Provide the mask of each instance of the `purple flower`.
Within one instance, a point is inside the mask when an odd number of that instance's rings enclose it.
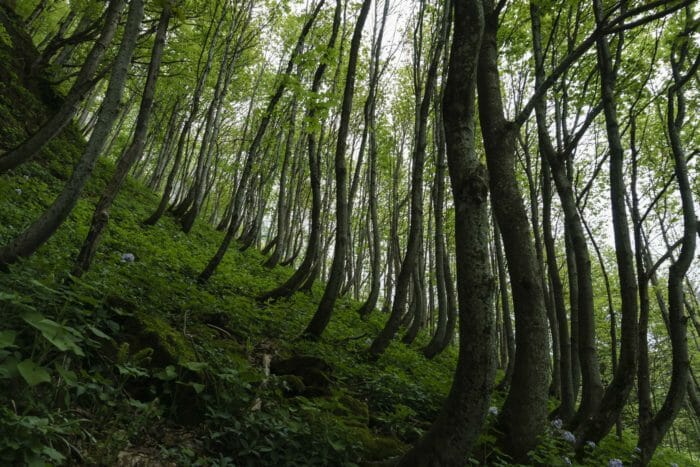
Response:
[[[489,407],[488,412],[490,415],[497,416],[498,414],[498,408],[493,406],[491,407]]]
[[[574,434],[569,431],[564,430],[561,434],[562,439],[572,444],[576,442],[576,438]]]
[[[563,426],[563,421],[559,418],[557,418],[551,421],[551,426],[556,429],[560,430]]]
[[[596,443],[592,441],[586,441],[586,445],[591,449],[595,449],[596,447]]]
[[[619,459],[610,459],[608,463],[608,467],[624,467],[624,466],[623,462]]]

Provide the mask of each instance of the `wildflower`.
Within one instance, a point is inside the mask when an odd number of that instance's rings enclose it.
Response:
[[[596,443],[592,441],[586,441],[586,445],[591,449],[595,449],[596,447]]]
[[[21,188],[16,188],[15,191],[18,195],[22,195],[23,192]]]
[[[619,459],[610,459],[608,463],[608,467],[624,467],[624,466],[623,462]]]
[[[641,453],[641,448],[637,446],[637,447],[634,448],[634,452],[637,454]]]
[[[564,430],[561,435],[564,440],[572,444],[576,442],[576,438],[574,434],[569,431]]]
[[[123,253],[121,257],[121,262],[132,263],[135,261],[135,257],[133,253]]]
[[[488,411],[490,415],[498,416],[498,409],[499,408],[491,406]]]
[[[551,426],[556,429],[560,430],[563,426],[563,421],[559,418],[557,418],[551,421]]]
[[[562,459],[565,465],[572,465],[572,464],[571,460],[567,457],[566,456],[562,456]]]
[[[670,467],[678,467],[680,466],[676,463],[672,463],[671,462]]]

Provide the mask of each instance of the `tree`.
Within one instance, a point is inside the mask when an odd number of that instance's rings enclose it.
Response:
[[[334,305],[341,287],[344,274],[343,270],[346,258],[347,239],[349,226],[347,199],[346,166],[345,160],[350,117],[352,109],[357,65],[363,27],[369,11],[371,0],[364,0],[358,15],[352,37],[347,68],[335,153],[336,207],[336,231],[332,265],[325,289],[315,313],[303,334],[309,338],[316,339],[320,338],[330,320]]]
[[[119,114],[119,104],[135,46],[144,9],[143,0],[132,0],[129,6],[129,11],[121,43],[113,65],[109,83],[103,102],[100,108],[98,119],[87,146],[60,195],[54,201],[50,207],[28,228],[9,243],[0,249],[0,266],[15,262],[21,257],[30,256],[46,241],[50,238],[67,217],[77,202],[78,198],[94,167],[96,160],[104,146],[113,124]]]
[[[475,92],[478,56],[484,23],[484,11],[480,0],[468,0],[454,4],[454,35],[451,48],[448,77],[444,92],[443,107],[448,164],[455,206],[455,231],[459,309],[460,343],[458,363],[451,389],[438,417],[424,437],[399,461],[399,465],[425,466],[463,465],[478,436],[487,412],[495,369],[493,308],[494,304],[495,280],[491,272],[488,245],[489,226],[488,211],[488,177],[486,169],[477,156],[475,148]]]

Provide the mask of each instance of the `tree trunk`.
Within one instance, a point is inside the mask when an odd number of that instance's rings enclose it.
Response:
[[[436,83],[442,48],[446,40],[447,18],[446,10],[437,28],[437,42],[430,54],[430,63],[426,78],[425,91],[420,104],[416,124],[416,138],[412,164],[410,228],[407,241],[406,253],[402,262],[397,279],[391,315],[380,333],[372,343],[369,351],[372,358],[376,359],[384,352],[400,327],[402,313],[407,301],[409,284],[421,251],[423,215],[423,185],[424,165],[427,142],[427,128],[429,112]]]
[[[106,50],[111,43],[118,26],[125,0],[111,0],[106,11],[104,22],[100,36],[89,52],[72,86],[63,100],[58,111],[51,116],[36,132],[18,146],[0,157],[0,175],[34,158],[46,144],[57,135],[70,123],[77,111],[79,103],[95,84],[93,80],[95,73]]]
[[[166,2],[161,14],[152,50],[148,73],[142,97],[132,142],[128,149],[124,152],[118,162],[112,177],[103,191],[101,198],[98,202],[93,215],[89,232],[80,250],[72,271],[73,275],[79,277],[89,269],[97,249],[100,239],[109,219],[109,210],[133,163],[141,157],[147,133],[156,87],[168,27],[171,16],[171,10]]]
[[[85,150],[63,190],[48,209],[26,230],[15,238],[7,245],[0,249],[0,265],[12,263],[21,257],[28,257],[50,238],[70,213],[75,205],[84,186],[91,174],[97,158],[101,153],[112,126],[119,113],[119,103],[122,95],[144,10],[143,0],[131,0],[128,16],[122,40],[113,66],[109,85],[100,110],[97,123]]]
[[[547,347],[548,337],[548,326],[539,267],[531,238],[532,233],[516,177],[514,155],[518,127],[504,118],[497,58],[497,41],[498,19],[491,0],[485,0],[486,20],[478,67],[479,112],[489,174],[490,188],[495,215],[502,232],[506,256],[508,262],[515,313],[516,364],[514,370],[511,387],[500,415],[498,425],[502,434],[500,442],[505,452],[512,456],[515,461],[523,460],[527,454],[536,445],[546,426],[549,378],[548,369],[549,351]]]
[[[347,191],[346,155],[347,143],[355,83],[355,77],[363,27],[369,11],[371,0],[363,0],[351,41],[347,70],[335,156],[336,200],[336,228],[334,252],[330,275],[327,282],[326,287],[315,314],[303,333],[307,337],[313,339],[319,339],[330,320],[334,305],[341,287],[344,276],[349,225]]]
[[[480,162],[475,150],[475,87],[477,60],[484,22],[484,16],[481,2],[477,0],[455,2],[454,19],[454,33],[443,105],[443,110],[449,169],[455,206],[455,231],[460,323],[460,344],[457,367],[451,389],[438,417],[424,437],[398,462],[399,466],[456,466],[464,464],[479,435],[488,409],[495,369],[495,354],[492,349],[494,332],[493,316],[495,281],[490,269],[489,251],[488,186],[486,169]]]
[[[233,200],[232,218],[225,237],[219,248],[198,277],[199,282],[206,282],[215,271],[222,260],[238,228],[240,223],[244,199],[252,172],[254,162],[257,158],[261,145],[272,115],[287,86],[287,77],[291,74],[296,58],[302,51],[306,37],[311,29],[315,20],[326,0],[320,0],[310,16],[304,23],[296,44],[291,54],[285,70],[273,95],[271,96],[248,152],[245,161]]]

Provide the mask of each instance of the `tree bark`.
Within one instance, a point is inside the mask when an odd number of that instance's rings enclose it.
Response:
[[[160,17],[152,50],[150,63],[131,145],[122,155],[110,180],[104,190],[94,212],[88,234],[76,259],[72,272],[74,276],[80,277],[89,269],[97,249],[102,234],[107,225],[109,217],[109,211],[132,165],[141,157],[148,129],[155,93],[158,76],[169,23],[172,12],[168,3],[166,2]]]
[[[548,368],[549,352],[548,345],[548,326],[539,267],[532,241],[532,232],[516,177],[514,155],[518,126],[507,121],[504,116],[497,59],[498,14],[491,0],[484,0],[486,15],[484,34],[480,52],[477,85],[479,93],[479,112],[489,174],[490,191],[495,215],[502,232],[508,265],[516,319],[515,324],[516,354],[512,383],[497,424],[502,434],[500,441],[502,448],[516,461],[523,460],[527,454],[536,444],[546,425],[549,379]]]
[[[12,263],[23,257],[28,257],[50,238],[67,217],[75,205],[84,186],[91,174],[97,158],[101,153],[112,126],[119,113],[119,103],[122,95],[144,10],[143,0],[131,0],[128,16],[122,40],[113,66],[109,85],[100,110],[97,123],[85,150],[63,190],[48,209],[26,230],[16,237],[7,245],[0,249],[0,265]]]
[[[495,281],[490,268],[488,241],[489,229],[487,172],[475,152],[475,88],[477,61],[484,23],[484,15],[481,2],[477,0],[455,2],[454,19],[454,33],[443,105],[443,110],[449,169],[455,206],[455,231],[460,323],[458,364],[451,389],[438,417],[424,437],[398,462],[399,466],[460,466],[464,464],[479,435],[487,412],[495,370],[495,354],[492,347],[494,338],[493,316]]]
[[[47,143],[57,135],[71,122],[77,111],[79,103],[95,83],[93,79],[96,71],[106,50],[110,45],[118,27],[125,0],[111,0],[108,5],[99,39],[95,43],[88,54],[74,82],[57,111],[32,135],[18,146],[0,157],[0,175],[34,158]]]

